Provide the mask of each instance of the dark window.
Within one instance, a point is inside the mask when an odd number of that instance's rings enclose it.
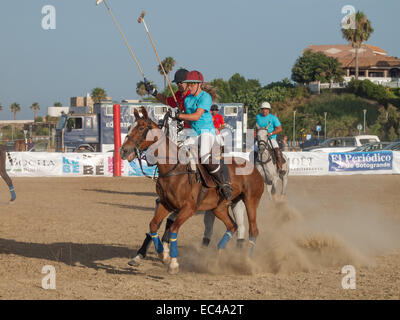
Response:
[[[82,125],[83,123],[82,118],[69,118],[67,124],[67,128],[68,130],[77,129],[82,129]]]
[[[352,138],[350,139],[344,139],[344,145],[342,145],[347,147],[351,146],[355,146],[356,145],[355,140],[356,139],[352,139]]]
[[[384,73],[382,72],[369,72],[369,77],[384,77]]]
[[[363,71],[359,70],[359,76],[364,77],[365,75],[365,71]],[[348,75],[352,76],[350,75],[355,75],[355,70],[350,70],[350,74]]]

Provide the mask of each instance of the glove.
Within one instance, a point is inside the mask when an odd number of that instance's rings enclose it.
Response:
[[[158,92],[153,86],[150,82],[148,82],[146,78],[144,78],[144,82],[145,88],[148,94],[153,96],[156,97],[158,93]]]
[[[179,122],[179,121],[183,121],[183,120],[179,118],[179,115],[183,113],[177,108],[176,112],[175,110],[175,115],[173,116],[173,120],[175,120]]]

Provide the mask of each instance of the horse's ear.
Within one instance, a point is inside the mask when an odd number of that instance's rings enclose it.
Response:
[[[134,110],[134,115],[136,120],[140,119],[140,117],[139,113],[135,107]]]
[[[142,114],[144,119],[147,119],[148,117],[147,109],[143,106],[142,107],[141,105],[140,110]]]

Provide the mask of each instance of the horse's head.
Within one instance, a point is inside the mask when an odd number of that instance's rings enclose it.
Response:
[[[143,116],[141,118],[138,111],[134,108],[134,115],[136,120],[133,125],[130,126],[128,133],[121,147],[120,152],[121,158],[124,160],[132,161],[135,157],[140,155],[140,153],[148,148],[152,144],[156,141],[156,139],[152,139],[149,133],[153,129],[157,129],[158,127],[148,116],[146,108],[143,105],[140,109]]]
[[[267,147],[268,143],[268,130],[264,128],[262,128],[257,130],[257,137],[259,152],[264,152]]]

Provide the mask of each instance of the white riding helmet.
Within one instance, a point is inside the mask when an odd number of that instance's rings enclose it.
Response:
[[[263,102],[260,107],[260,109],[266,109],[264,108],[271,109],[271,106],[269,102]]]

